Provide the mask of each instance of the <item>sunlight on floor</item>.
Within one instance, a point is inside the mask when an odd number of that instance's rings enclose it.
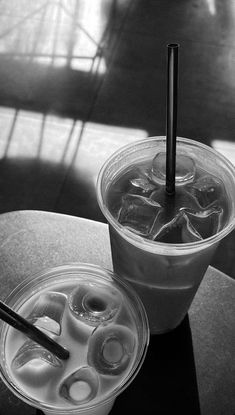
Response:
[[[147,132],[144,130],[115,126],[111,126],[93,123],[89,121],[86,125],[75,162],[76,170],[86,175],[92,179],[94,186],[96,182],[98,172],[107,158],[122,146],[136,142],[136,141],[147,137]]]
[[[56,163],[70,164],[79,133],[80,133],[82,122],[69,119],[63,119],[50,115],[45,115],[38,113],[27,111],[11,109],[0,107],[0,129],[2,126],[2,132],[0,136],[0,158],[6,157],[9,158],[35,158]]]
[[[60,163],[64,165],[69,165],[73,162],[73,166],[78,172],[87,173],[96,179],[97,172],[109,155],[122,146],[140,139],[147,137],[147,132],[143,130],[110,126],[88,122],[84,124],[82,121],[68,118],[62,118],[51,115],[44,115],[39,113],[2,107],[0,107],[0,126],[1,130],[0,141],[0,158],[13,158],[36,159],[53,163]]]

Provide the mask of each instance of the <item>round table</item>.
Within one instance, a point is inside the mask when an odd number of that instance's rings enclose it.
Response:
[[[110,414],[130,413],[141,414],[171,414],[175,413],[195,415],[235,415],[235,336],[234,327],[235,305],[235,281],[214,268],[209,267],[201,284],[186,318],[178,328],[168,334],[152,336],[144,364],[135,380],[117,399]],[[1,289],[0,296],[2,300],[22,280],[45,268],[73,262],[83,262],[96,264],[112,270],[112,264],[108,228],[105,224],[81,218],[41,211],[17,211],[0,215],[0,269]],[[0,415],[32,415],[40,412],[19,401],[10,393],[1,380],[0,385]]]

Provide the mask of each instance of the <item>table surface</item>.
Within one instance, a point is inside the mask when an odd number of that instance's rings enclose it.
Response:
[[[235,303],[235,281],[213,268],[209,267],[196,295],[188,315],[180,326],[170,333],[151,337],[149,349],[144,364],[135,380],[117,399],[110,414],[130,413],[137,413],[165,415],[175,413],[195,415],[235,415],[235,333],[234,329]],[[112,264],[108,230],[108,225],[80,218],[48,212],[36,211],[17,211],[0,215],[0,267],[1,289],[0,298],[4,299],[9,292],[22,280],[45,268],[73,262],[93,263],[112,270]],[[25,415],[36,415],[36,410],[21,402],[8,391],[4,384],[0,381],[0,415],[10,414]]]

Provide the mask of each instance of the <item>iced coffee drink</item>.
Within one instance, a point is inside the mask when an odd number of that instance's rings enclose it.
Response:
[[[7,301],[13,309],[68,350],[71,356],[64,362],[44,348],[13,328],[3,324],[1,331],[1,354],[0,365],[2,379],[18,397],[33,406],[39,408],[46,414],[61,414],[106,415],[110,410],[117,395],[123,391],[138,373],[146,353],[149,333],[146,315],[142,304],[132,289],[119,281],[111,272],[86,264],[82,265],[61,267],[50,270],[16,288]]]

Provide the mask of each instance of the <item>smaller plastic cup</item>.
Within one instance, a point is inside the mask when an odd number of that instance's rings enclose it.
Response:
[[[61,361],[13,328],[2,322],[0,328],[0,374],[3,381],[16,396],[33,407],[38,408],[46,414],[57,415],[105,415],[109,413],[117,396],[133,381],[144,361],[149,341],[149,333],[148,322],[144,307],[133,289],[123,282],[110,271],[90,264],[71,264],[50,269],[26,279],[10,294],[5,303],[60,343],[70,351],[69,360]]]

